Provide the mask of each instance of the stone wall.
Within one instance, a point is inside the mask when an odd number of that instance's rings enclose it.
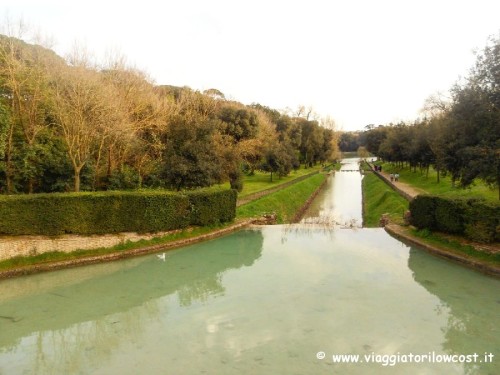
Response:
[[[155,238],[164,236],[175,231],[168,232],[160,232],[152,234],[124,233],[101,235],[86,236],[74,235],[65,235],[53,237],[41,236],[4,236],[0,237],[0,261],[8,259],[17,256],[31,256],[53,251],[66,252],[71,252],[77,250],[84,250],[109,247],[124,243],[128,241],[135,242],[143,239],[148,240]]]

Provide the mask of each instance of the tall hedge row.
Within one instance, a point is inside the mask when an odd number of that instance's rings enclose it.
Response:
[[[411,220],[411,224],[421,229],[426,228],[430,230],[435,230],[448,233],[464,235],[471,240],[486,243],[500,241],[500,204],[495,202],[489,202],[476,199],[454,199],[428,195],[420,195],[410,202]]]
[[[205,191],[182,194],[167,192],[114,192],[63,194],[44,194],[0,197],[0,234],[9,235],[29,235],[98,234],[124,232],[155,232],[183,228],[189,225],[204,225],[232,220],[235,216],[236,191],[228,190],[220,191]]]
[[[187,194],[190,204],[190,224],[193,225],[204,226],[214,224],[220,222],[225,222],[233,220],[236,215],[236,206],[237,194],[236,190],[222,190],[218,191],[204,190],[188,192]]]

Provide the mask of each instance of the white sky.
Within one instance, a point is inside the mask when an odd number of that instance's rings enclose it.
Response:
[[[500,35],[500,0],[282,0],[144,0],[140,1],[72,0],[0,0],[0,18],[21,19],[55,39],[53,49],[62,56],[69,52],[75,41],[83,43],[98,56],[104,56],[106,50],[118,50],[133,64],[150,75],[157,84],[185,85],[198,90],[217,88],[229,98],[248,104],[255,102],[277,109],[294,108],[301,104],[313,107],[320,116],[331,115],[343,130],[361,129],[368,124],[384,124],[392,121],[416,119],[426,97],[438,91],[446,92],[460,76],[465,76],[475,60],[472,50],[485,47],[489,35]]]

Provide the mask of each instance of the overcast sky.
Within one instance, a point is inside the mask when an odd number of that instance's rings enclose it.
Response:
[[[198,90],[217,88],[229,98],[248,104],[256,102],[278,109],[295,108],[299,105],[312,106],[319,115],[332,117],[343,130],[361,129],[366,125],[416,119],[426,97],[438,91],[446,92],[460,76],[465,76],[475,60],[473,49],[483,49],[490,35],[498,36],[500,31],[500,0],[280,0],[165,0],[117,1],[95,0],[0,0],[0,12],[14,20],[20,18],[55,39],[53,49],[62,56],[68,53],[75,41],[83,43],[98,57],[104,56],[106,50],[118,50],[133,64],[150,75],[157,84],[185,85]]]

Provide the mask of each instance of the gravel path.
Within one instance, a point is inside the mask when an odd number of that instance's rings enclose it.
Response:
[[[427,193],[423,189],[416,188],[406,183],[398,181],[390,181],[390,175],[384,171],[380,172],[379,171],[375,171],[372,164],[369,164],[370,168],[372,169],[373,173],[377,174],[381,179],[408,200],[410,201],[418,195]]]

